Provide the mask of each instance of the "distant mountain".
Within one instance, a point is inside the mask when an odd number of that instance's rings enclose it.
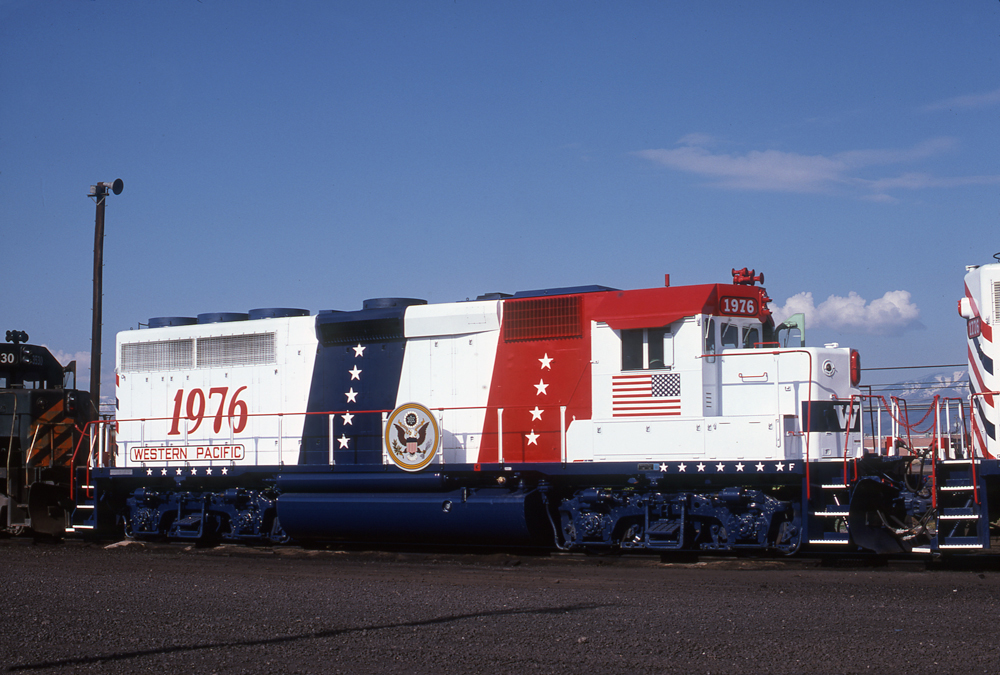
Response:
[[[965,399],[969,395],[968,372],[964,369],[946,369],[938,371],[933,371],[917,379],[909,379],[888,384],[873,384],[873,393],[881,393],[887,397],[891,395],[906,399],[910,405],[926,405],[932,402],[935,395],[944,398],[960,398]],[[865,379],[875,380],[874,375],[883,374],[893,371],[877,371],[865,373],[871,377]]]

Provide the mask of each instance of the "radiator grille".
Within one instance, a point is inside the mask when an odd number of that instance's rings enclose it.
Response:
[[[505,342],[581,337],[583,333],[580,312],[581,296],[564,296],[551,298],[540,298],[521,300],[507,300],[504,304],[503,329]]]
[[[254,365],[276,363],[275,333],[269,333],[217,336],[195,339],[182,339],[122,344],[119,365],[120,372],[140,372]]]
[[[197,367],[202,368],[267,364],[275,362],[274,333],[268,333],[218,336],[197,339]]]
[[[188,369],[193,366],[194,339],[184,339],[125,344],[121,345],[120,368],[121,372],[137,372]]]

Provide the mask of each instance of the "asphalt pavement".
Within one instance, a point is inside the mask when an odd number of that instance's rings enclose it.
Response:
[[[815,560],[713,560],[662,563],[659,558],[590,558],[585,556],[382,552],[128,544],[41,543],[0,538],[0,673],[285,673],[574,673],[904,673],[908,675],[1000,672],[1000,650],[996,646],[1000,616],[1000,574],[992,563],[963,570],[929,570],[919,565],[892,565],[880,568],[820,566]]]

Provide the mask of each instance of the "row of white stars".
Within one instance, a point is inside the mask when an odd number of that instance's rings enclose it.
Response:
[[[188,471],[186,468],[178,467],[174,470],[177,476],[182,475]],[[213,470],[211,466],[204,469],[204,475],[208,476],[212,475]],[[198,467],[191,467],[189,470],[191,475],[198,475]],[[160,468],[160,475],[164,476],[168,475],[168,468]],[[228,467],[221,467],[221,475],[228,475]],[[147,476],[151,476],[154,470],[151,468],[147,468],[146,473]]]
[[[691,465],[699,472],[705,472],[707,465],[701,462],[696,465]],[[782,473],[785,469],[786,465],[780,461],[775,464],[775,470]],[[677,466],[677,472],[687,472],[688,465],[680,462]],[[743,472],[746,467],[741,461],[734,465],[737,472]],[[765,464],[759,461],[755,466],[757,472],[763,472],[765,469]],[[715,465],[716,472],[723,472],[725,469],[725,464],[720,462]],[[666,463],[660,463],[659,468],[660,472],[667,472],[670,466]],[[789,470],[793,470],[794,463],[787,464]]]
[[[193,466],[189,469],[178,467],[173,471],[179,476],[189,471],[191,475],[198,475],[198,468]],[[532,432],[526,435],[529,444],[535,444],[539,435]],[[777,462],[774,469],[779,472],[783,472],[786,466],[783,462]],[[677,467],[677,472],[687,472],[688,465],[680,462]],[[693,467],[699,472],[705,472],[707,465],[699,463]],[[346,449],[349,439],[343,436],[337,440],[341,442],[341,447]],[[668,463],[661,463],[658,468],[662,472],[666,472],[670,469]],[[755,466],[757,472],[763,472],[765,468],[765,463],[759,462]],[[715,465],[717,472],[724,472],[725,464],[720,462]],[[746,466],[741,462],[734,465],[738,472],[743,472]],[[213,467],[206,467],[203,474],[207,476],[212,475]],[[168,476],[168,468],[160,468],[160,476]],[[228,475],[228,467],[221,467],[221,475]],[[151,477],[154,470],[147,467],[146,474]],[[794,465],[790,463],[788,467],[790,471]]]
[[[547,395],[547,388],[549,385],[545,383],[543,378],[541,378],[538,384],[533,385],[536,389],[536,395]],[[551,371],[551,364],[554,359],[548,356],[546,352],[539,360],[541,364],[541,369],[547,369]],[[528,445],[537,445],[538,434],[532,429],[530,433],[525,435]],[[532,416],[532,421],[539,420],[540,422],[543,410],[537,406],[530,412]]]
[[[352,385],[345,394],[348,403],[357,403],[356,398],[360,392],[355,392]],[[362,370],[355,364],[353,368],[348,371],[351,376],[351,381],[356,380],[360,381]],[[348,448],[350,439],[343,433],[337,440],[341,449]],[[353,348],[355,354],[355,358],[363,358],[366,346],[359,344]],[[353,426],[353,414],[349,412],[340,415],[345,425]]]

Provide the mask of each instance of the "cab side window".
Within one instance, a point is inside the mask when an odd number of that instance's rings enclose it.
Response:
[[[649,369],[665,369],[673,366],[673,352],[672,335],[669,327],[647,329],[648,341],[648,365]]]
[[[621,330],[622,352],[622,370],[642,370],[644,366],[643,353],[644,329]]]
[[[622,370],[669,369],[673,364],[673,350],[672,335],[669,327],[621,330],[622,356]]]

